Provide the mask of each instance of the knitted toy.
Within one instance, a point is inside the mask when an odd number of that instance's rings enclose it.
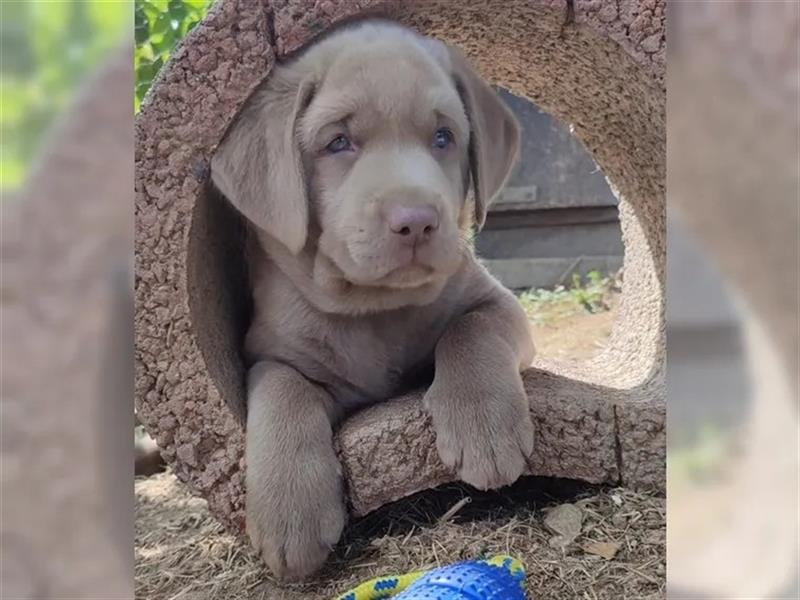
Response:
[[[373,579],[340,596],[335,600],[380,600],[392,598],[399,600],[526,600],[523,585],[525,576],[522,564],[511,556],[499,555],[489,559],[464,561],[426,572],[421,571],[395,576],[386,576]]]

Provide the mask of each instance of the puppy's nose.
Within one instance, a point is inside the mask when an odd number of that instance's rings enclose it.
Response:
[[[388,213],[387,219],[390,230],[396,235],[402,237],[402,241],[410,245],[423,242],[432,236],[439,227],[439,216],[435,208],[429,205],[413,206],[406,206],[398,205],[391,208]]]

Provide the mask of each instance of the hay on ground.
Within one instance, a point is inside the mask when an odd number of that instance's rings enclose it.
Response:
[[[589,599],[623,599],[652,600],[665,597],[665,498],[622,489],[598,489],[575,482],[531,477],[501,491],[484,493],[462,485],[450,485],[397,502],[352,524],[322,573],[310,583],[279,586],[246,544],[230,535],[209,514],[204,500],[192,497],[170,472],[136,480],[136,598],[151,600],[330,600],[359,582],[380,575],[430,568],[459,560],[505,552],[516,556],[526,565],[528,596],[538,600]],[[579,508],[582,518],[580,534],[564,548],[550,541],[557,535],[544,524],[548,509],[569,502]]]

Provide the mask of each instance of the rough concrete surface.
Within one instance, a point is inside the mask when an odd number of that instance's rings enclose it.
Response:
[[[243,523],[243,434],[239,419],[226,406],[242,394],[242,366],[237,353],[247,304],[242,292],[236,216],[207,186],[207,161],[248,94],[267,75],[274,60],[286,57],[335,22],[367,12],[388,16],[463,49],[486,79],[532,101],[572,126],[619,193],[625,257],[625,278],[620,313],[608,347],[599,357],[583,363],[538,362],[525,378],[538,431],[532,473],[664,488],[664,389],[663,385],[665,232],[664,175],[664,0],[575,2],[571,10],[564,1],[497,0],[392,2],[312,0],[220,0],[203,22],[189,35],[156,81],[136,121],[136,400],[140,418],[179,477],[207,499],[212,512],[235,531]],[[433,435],[416,395],[369,409],[345,422],[337,438],[354,514],[363,514],[389,501],[452,479],[436,457]]]

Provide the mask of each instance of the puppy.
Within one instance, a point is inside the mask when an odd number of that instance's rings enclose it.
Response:
[[[534,353],[527,318],[513,295],[501,287],[476,260],[469,244],[470,227],[484,224],[488,204],[502,187],[518,154],[519,128],[512,114],[456,50],[390,22],[366,21],[341,29],[322,39],[287,64],[280,64],[253,94],[213,157],[210,170],[214,184],[251,223],[255,241],[250,263],[254,312],[244,348],[248,359],[246,513],[247,533],[269,567],[280,578],[299,579],[319,568],[342,532],[346,515],[340,466],[332,444],[333,426],[351,411],[384,400],[426,381],[431,384],[423,400],[434,424],[439,455],[463,480],[480,489],[501,487],[519,478],[533,445],[533,428],[520,371],[531,363]]]

